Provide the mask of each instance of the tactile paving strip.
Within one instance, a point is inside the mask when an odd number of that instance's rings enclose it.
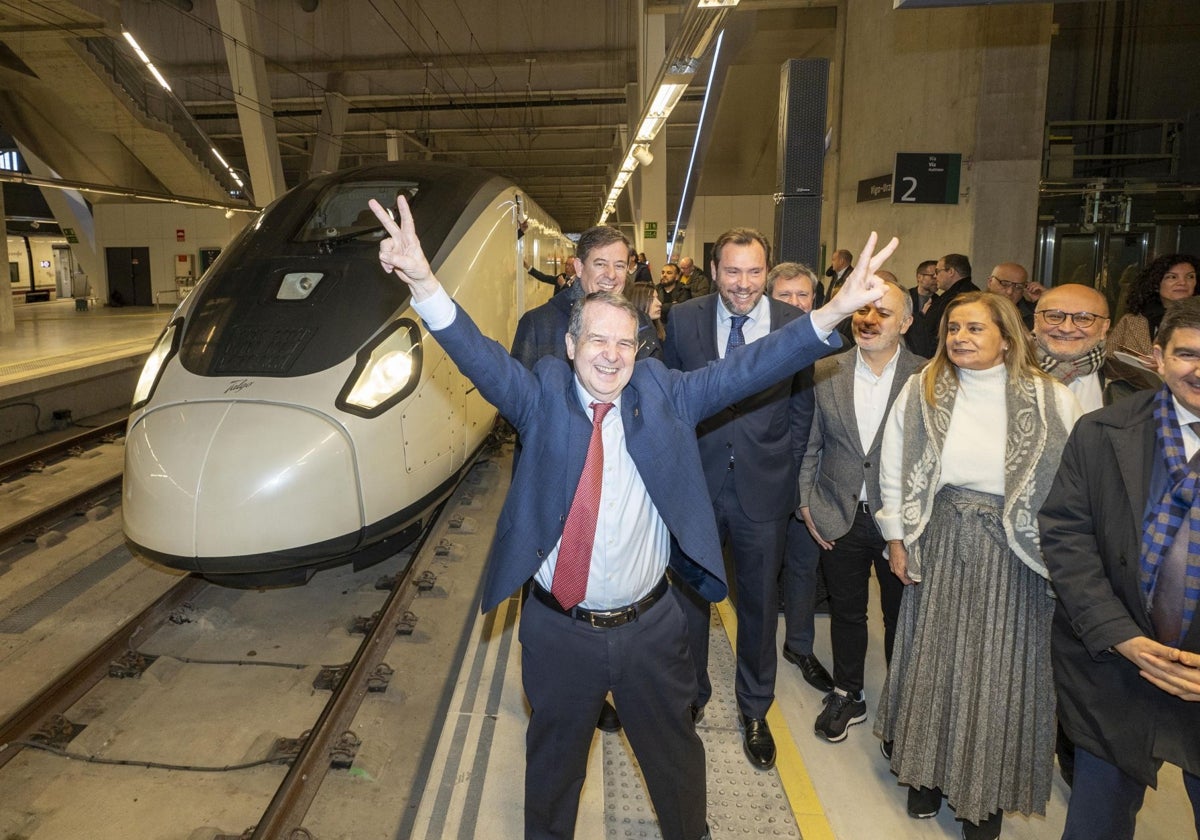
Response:
[[[734,688],[735,658],[715,610],[710,631],[709,671],[713,692],[698,729],[705,746],[707,760],[708,822],[714,838],[766,837],[779,838],[801,838],[800,832],[777,771],[761,772],[751,767],[743,752]],[[661,836],[631,749],[621,733],[605,733],[603,737],[603,757],[606,834],[608,840],[659,840]]]

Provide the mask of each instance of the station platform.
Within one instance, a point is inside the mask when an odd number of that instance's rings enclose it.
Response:
[[[0,333],[0,444],[50,430],[53,412],[67,409],[76,420],[127,406],[140,368],[172,313],[168,308],[136,307],[77,309],[73,299],[14,305],[15,331]],[[17,411],[17,405],[31,410]]]
[[[14,305],[16,328],[13,333],[0,333],[0,400],[50,387],[57,383],[94,373],[97,368],[123,363],[132,358],[144,359],[172,313],[168,309],[149,307],[106,307],[78,310],[73,299]]]
[[[948,806],[933,820],[913,820],[906,815],[906,790],[889,770],[872,730],[884,674],[881,619],[873,614],[867,668],[868,721],[850,728],[847,739],[834,745],[815,736],[812,726],[822,707],[822,695],[804,682],[796,667],[780,659],[776,701],[767,717],[779,748],[777,766],[767,773],[753,769],[744,756],[733,691],[735,622],[732,606],[726,601],[713,607],[710,671],[714,692],[698,729],[707,753],[708,819],[713,838],[802,838],[808,840],[926,840],[962,837],[961,826]],[[461,665],[419,804],[410,836],[416,840],[487,837],[520,838],[523,832],[524,731],[528,715],[520,684],[520,646],[516,638],[519,604],[515,597],[470,624]],[[576,829],[577,840],[607,840],[661,837],[631,750],[623,734],[596,731]],[[1168,768],[1161,774],[1159,790],[1149,792],[1138,825],[1137,840],[1178,840],[1193,834],[1190,808],[1177,768]],[[1056,840],[1062,833],[1069,789],[1056,772],[1046,816],[1006,815],[1002,836],[1008,840]],[[818,616],[816,654],[831,668],[828,616]],[[783,644],[782,616],[778,645]]]

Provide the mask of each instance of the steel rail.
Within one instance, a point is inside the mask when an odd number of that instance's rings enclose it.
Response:
[[[20,743],[35,732],[41,722],[53,715],[63,713],[108,675],[109,662],[132,648],[135,637],[151,634],[181,604],[192,599],[210,584],[196,577],[182,577],[173,587],[107,637],[104,641],[49,684],[0,724],[0,767],[4,766],[24,748]]]
[[[271,840],[291,836],[291,832],[299,827],[330,768],[331,748],[336,738],[350,727],[367,692],[367,680],[382,661],[396,635],[396,625],[403,612],[411,606],[416,588],[411,583],[415,574],[430,564],[433,552],[423,558],[423,550],[447,506],[444,501],[433,512],[426,527],[414,544],[410,565],[396,580],[376,623],[356,653],[340,683],[322,712],[276,793],[251,835],[252,840]]]
[[[121,492],[122,474],[118,474],[98,481],[72,495],[24,517],[5,527],[0,530],[0,551],[26,540],[33,532],[61,521],[69,515],[92,506],[95,502]]]
[[[30,465],[40,461],[45,462],[62,455],[67,455],[74,447],[80,447],[107,436],[123,434],[127,420],[123,417],[122,419],[87,430],[73,436],[18,455],[0,463],[0,481],[27,471]]]

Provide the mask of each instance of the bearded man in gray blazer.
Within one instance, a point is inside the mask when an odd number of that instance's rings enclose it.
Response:
[[[828,696],[814,726],[817,735],[834,743],[845,739],[848,726],[866,720],[866,702],[863,694],[870,574],[873,565],[878,579],[885,627],[885,653],[889,662],[903,586],[889,568],[883,539],[871,514],[880,507],[879,461],[884,419],[905,382],[926,361],[912,354],[900,340],[913,321],[911,298],[900,285],[888,280],[882,299],[854,313],[851,324],[856,350],[822,360],[815,365],[815,410],[800,476],[800,514],[822,551],[821,562],[830,599],[831,633],[834,661],[834,690]]]

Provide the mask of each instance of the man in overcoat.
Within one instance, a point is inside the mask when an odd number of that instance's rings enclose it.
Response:
[[[1200,298],[1190,298],[1169,309],[1155,338],[1154,355],[1164,380],[1162,388],[1140,392],[1081,418],[1068,441],[1053,488],[1040,513],[1041,545],[1058,601],[1051,635],[1060,723],[1075,745],[1075,771],[1063,840],[1126,840],[1132,836],[1147,784],[1154,787],[1163,762],[1180,767],[1200,833],[1200,621],[1195,620],[1200,587],[1200,424]]]

